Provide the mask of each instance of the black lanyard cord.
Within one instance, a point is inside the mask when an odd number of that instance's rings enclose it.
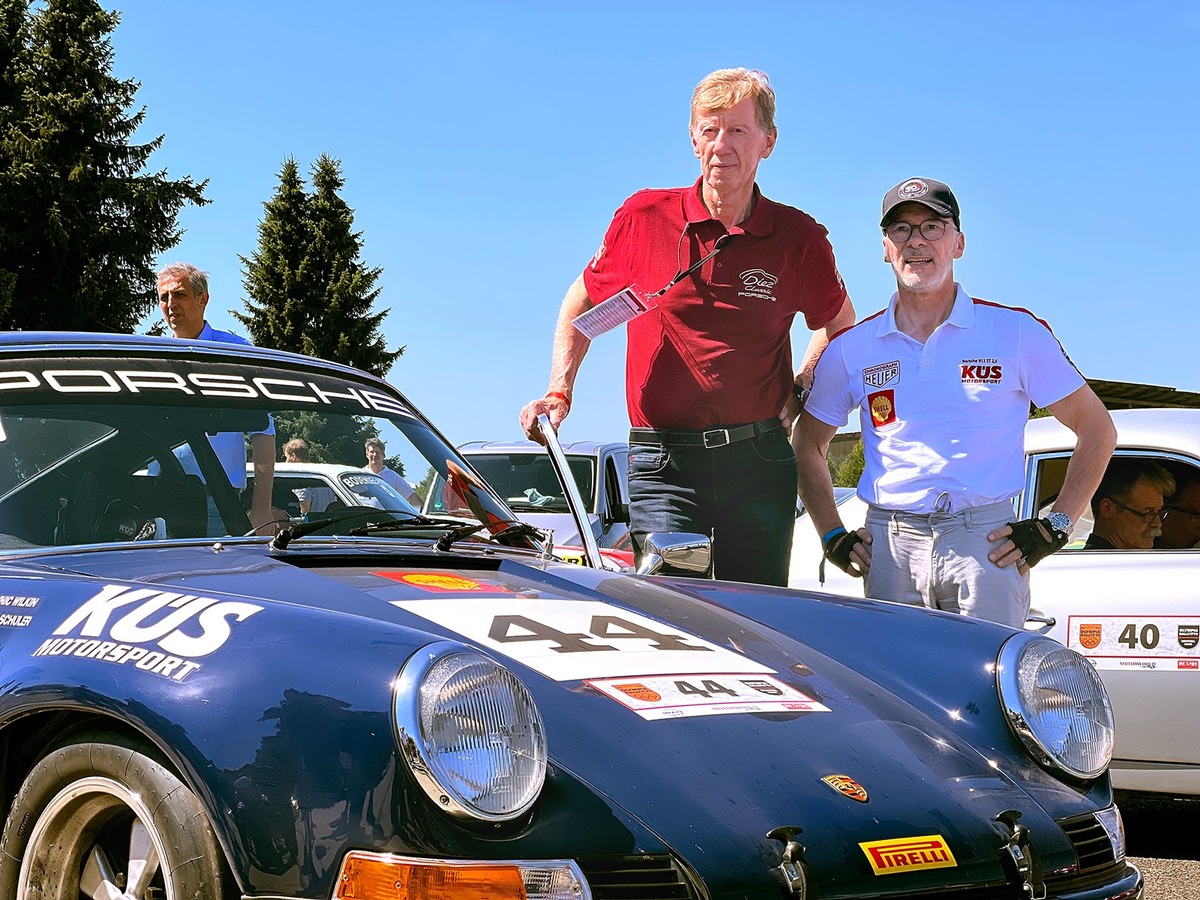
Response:
[[[647,300],[657,299],[663,295],[672,287],[697,270],[705,263],[712,259],[723,247],[727,239],[731,237],[731,234],[727,233],[720,236],[715,243],[713,250],[685,270],[680,268],[668,284],[658,291],[647,296]],[[687,234],[687,225],[680,237],[677,252],[677,259],[684,239]]]

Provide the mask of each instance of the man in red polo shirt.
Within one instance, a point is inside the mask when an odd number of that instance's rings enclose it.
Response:
[[[544,412],[556,429],[569,413],[573,383],[591,341],[572,322],[599,302],[633,285],[642,297],[658,295],[649,310],[628,323],[626,394],[630,422],[631,531],[639,553],[644,534],[669,531],[711,533],[717,578],[786,585],[797,473],[787,431],[797,408],[793,390],[810,386],[813,368],[830,335],[854,323],[854,310],[837,270],[826,230],[804,212],[763,198],[755,182],[758,163],[771,154],[777,137],[774,94],[763,72],[726,68],[702,79],[692,96],[691,138],[702,176],[689,188],[638,191],[619,208],[595,257],[569,289],[559,311],[548,391],[522,408],[520,419],[525,434],[537,440],[536,417]],[[789,331],[798,312],[814,332],[798,374],[794,376]]]

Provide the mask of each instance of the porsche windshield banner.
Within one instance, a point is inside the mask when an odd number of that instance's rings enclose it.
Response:
[[[93,358],[9,361],[9,367],[0,371],[0,404],[60,403],[70,399],[93,403],[111,401],[123,404],[222,406],[260,409],[281,406],[363,414],[390,414],[411,415],[410,409],[398,399],[380,390],[317,373],[243,366],[234,364],[169,358],[112,360]]]

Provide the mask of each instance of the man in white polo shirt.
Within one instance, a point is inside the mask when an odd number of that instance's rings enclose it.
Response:
[[[1115,447],[1115,430],[1106,409],[1067,356],[1047,325],[1025,310],[971,298],[954,280],[953,264],[965,251],[958,202],[948,186],[932,179],[911,178],[885,194],[882,219],[884,258],[894,269],[898,288],[887,308],[834,336],[816,368],[813,388],[791,440],[798,456],[800,498],[823,539],[826,558],[854,576],[865,575],[867,596],[957,612],[1021,627],[1029,607],[1028,567],[1065,545],[1072,524],[1087,507]],[[1047,518],[1015,521],[1012,501],[1024,484],[1023,430],[1032,404],[1050,412],[1078,436],[1063,486]],[[857,492],[869,505],[866,527],[848,533],[838,514],[826,461],[827,445],[855,407],[860,411],[866,465]]]

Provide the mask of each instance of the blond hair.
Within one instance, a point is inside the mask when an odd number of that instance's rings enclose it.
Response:
[[[732,108],[748,97],[754,100],[757,124],[768,134],[775,135],[775,96],[767,75],[762,71],[738,67],[714,71],[699,82],[693,93],[689,129],[694,126],[698,117],[716,111]]]

